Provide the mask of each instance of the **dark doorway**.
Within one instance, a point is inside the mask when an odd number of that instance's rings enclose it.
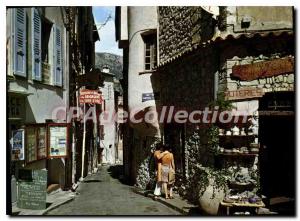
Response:
[[[292,199],[295,199],[295,159],[296,155],[295,146],[295,126],[294,103],[294,93],[288,92],[283,93],[271,93],[264,96],[260,101],[259,128],[259,138],[261,146],[260,151],[260,166],[261,188],[262,194],[267,196],[269,200],[276,198],[284,197]]]
[[[169,145],[173,148],[176,172],[176,173],[180,173],[182,176],[184,173],[184,153],[185,135],[184,124],[169,123],[164,125],[164,136],[165,144]]]

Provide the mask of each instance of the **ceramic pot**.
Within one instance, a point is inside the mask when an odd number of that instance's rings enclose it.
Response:
[[[215,189],[215,182],[214,180],[210,178],[209,180],[209,184],[203,194],[199,193],[199,206],[202,211],[206,214],[211,215],[217,215],[218,213],[220,204],[223,200],[225,196],[225,191],[222,189]]]

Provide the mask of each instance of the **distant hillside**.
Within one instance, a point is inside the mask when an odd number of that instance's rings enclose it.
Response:
[[[122,79],[123,77],[122,71],[123,67],[123,57],[121,56],[109,53],[102,53],[96,52],[95,61],[95,66],[101,70],[104,65],[108,65],[111,73],[115,74],[116,78],[118,79]]]

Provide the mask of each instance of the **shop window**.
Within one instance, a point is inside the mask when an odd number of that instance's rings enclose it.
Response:
[[[152,34],[148,34],[143,36],[145,52],[144,50],[144,65],[145,63],[144,70],[146,71],[150,71],[154,69],[157,65],[157,47],[156,32],[154,35],[154,33]]]

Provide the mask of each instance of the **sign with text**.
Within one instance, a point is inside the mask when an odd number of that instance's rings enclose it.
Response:
[[[226,91],[225,94],[225,98],[228,100],[239,100],[251,98],[262,97],[264,94],[264,92],[262,88],[242,88],[237,90],[231,91]]]
[[[142,102],[153,100],[158,100],[159,98],[159,93],[157,92],[155,93],[143,93],[142,96]]]
[[[294,72],[294,58],[288,57],[286,58],[276,59],[268,61],[259,62],[251,64],[243,65],[237,65],[232,67],[232,75],[244,81],[249,81],[261,78],[263,78],[275,76],[287,73],[291,73]]]
[[[102,102],[102,97],[98,90],[89,90],[85,89],[80,91],[80,104],[88,103],[91,104],[101,104]]]
[[[52,124],[54,125],[49,125],[49,147],[48,158],[66,157],[67,155],[68,139],[68,127],[64,125],[58,125]]]
[[[39,210],[46,209],[46,202],[47,180],[47,171],[45,170],[26,170],[24,169],[19,171],[18,188],[18,197],[17,206],[20,208],[26,209]]]
[[[12,141],[11,158],[13,161],[24,160],[24,129],[22,129],[18,130],[12,131]]]

